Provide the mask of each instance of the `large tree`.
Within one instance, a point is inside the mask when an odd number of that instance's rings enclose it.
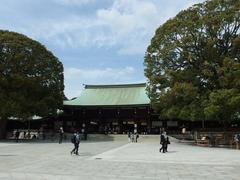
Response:
[[[147,49],[145,56],[145,74],[148,79],[148,85],[147,89],[153,106],[160,113],[163,118],[172,119],[198,120],[203,119],[217,119],[223,122],[234,119],[239,119],[240,105],[240,0],[211,0],[203,3],[194,5],[186,10],[182,11],[173,18],[169,20],[158,28]]]
[[[63,81],[63,65],[54,55],[38,42],[18,33],[0,30],[0,138],[4,137],[7,120],[10,117],[14,117],[26,119],[36,115],[41,116],[45,116],[56,113],[56,110],[62,106],[64,94],[63,92],[64,88]]]

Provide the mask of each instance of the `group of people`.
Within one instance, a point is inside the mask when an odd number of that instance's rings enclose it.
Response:
[[[13,132],[13,137],[17,143],[19,140],[26,139],[35,139],[39,137],[39,133],[37,132],[23,131],[24,130],[20,131],[18,129]]]
[[[168,146],[170,143],[169,137],[167,135],[166,131],[163,130],[160,135],[160,142],[161,148],[160,146],[159,152],[165,153],[168,152]],[[136,142],[136,143],[138,142],[139,134],[137,133],[132,133],[130,130],[128,133],[128,141],[131,142]]]
[[[159,152],[166,153],[168,148],[169,143],[170,145],[169,137],[167,135],[166,131],[163,131],[160,136],[160,141],[161,149],[160,147]]]
[[[128,141],[133,143],[133,142],[137,143],[138,141],[139,135],[136,131],[136,133],[133,133],[129,131],[128,134]]]

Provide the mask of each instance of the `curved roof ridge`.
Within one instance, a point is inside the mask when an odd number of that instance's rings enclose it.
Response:
[[[101,85],[92,85],[84,84],[85,88],[85,89],[89,89],[102,88],[122,88],[137,87],[146,87],[146,83],[137,83],[135,84],[117,84]]]

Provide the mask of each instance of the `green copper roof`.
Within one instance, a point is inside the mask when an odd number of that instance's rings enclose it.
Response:
[[[134,84],[112,85],[85,85],[85,87],[80,96],[75,99],[68,101],[64,101],[64,105],[79,106],[114,106],[135,105],[145,105],[150,103],[150,101],[147,95],[146,94],[146,85],[147,84],[144,83],[140,84]]]

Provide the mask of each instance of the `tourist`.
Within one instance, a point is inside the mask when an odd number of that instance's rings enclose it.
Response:
[[[131,142],[131,133],[132,132],[128,131],[128,141]]]
[[[240,134],[235,134],[234,139],[234,140],[236,144],[236,149],[240,149]]]
[[[165,140],[164,132],[162,132],[160,136],[160,141],[161,149],[160,147],[159,152],[163,151],[164,154],[165,152],[165,151],[164,147],[166,139]]]
[[[24,131],[23,134],[23,139],[26,139],[26,131]]]
[[[139,134],[137,132],[135,135],[136,141],[135,139],[136,144],[139,137]]]
[[[167,152],[168,144],[170,144],[169,138],[168,137],[166,131],[163,131],[160,136],[160,140],[161,148],[159,150],[160,153],[162,150],[163,153]]]
[[[168,148],[169,143],[170,144],[169,138],[166,134],[166,141],[164,145],[165,152],[169,152],[167,150]]]
[[[131,141],[133,144],[134,140],[134,133],[131,133]]]
[[[79,147],[80,139],[80,135],[77,131],[76,134],[75,132],[71,139],[71,141],[74,145],[74,147],[72,151],[71,152],[71,156],[74,152],[74,154],[79,155],[78,151]]]
[[[15,134],[15,138],[16,142],[18,142],[20,133],[19,130],[16,130]]]
[[[59,144],[61,144],[63,139],[64,131],[63,132],[63,127],[60,127],[59,132]]]
[[[26,139],[30,139],[31,137],[31,133],[29,129],[26,135]]]

